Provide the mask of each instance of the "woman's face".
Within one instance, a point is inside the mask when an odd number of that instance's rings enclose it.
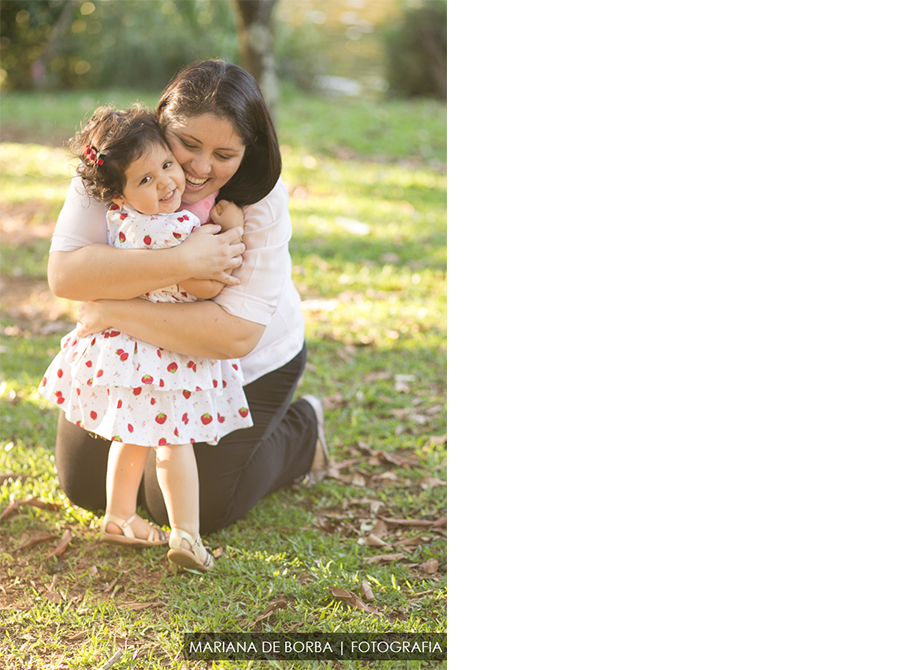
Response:
[[[166,128],[165,134],[176,159],[185,172],[185,188],[181,200],[188,205],[200,201],[226,184],[239,168],[245,152],[245,145],[231,122],[209,112],[183,121],[171,121]]]

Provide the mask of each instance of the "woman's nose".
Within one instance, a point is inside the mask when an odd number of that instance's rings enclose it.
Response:
[[[210,161],[205,157],[196,157],[191,164],[192,172],[198,177],[204,178],[208,175],[210,168]]]

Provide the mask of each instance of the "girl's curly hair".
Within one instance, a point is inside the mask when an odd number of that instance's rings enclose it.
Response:
[[[87,193],[102,202],[109,203],[115,198],[122,196],[126,180],[125,172],[130,165],[154,145],[168,146],[163,132],[152,113],[136,103],[132,108],[120,110],[108,105],[97,108],[79,132],[69,140],[68,147],[80,161],[75,171],[81,178]]]

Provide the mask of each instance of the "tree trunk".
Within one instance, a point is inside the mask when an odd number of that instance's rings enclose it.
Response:
[[[67,29],[72,22],[75,10],[78,5],[78,0],[69,0],[64,7],[51,32],[47,42],[38,56],[32,63],[30,67],[33,85],[36,90],[44,90],[47,86],[47,74],[48,66],[54,55],[61,36]]]
[[[272,22],[274,8],[278,0],[234,0],[237,7],[240,20],[239,34],[242,56],[242,65],[257,81],[274,119],[276,115],[279,97],[279,91],[275,65],[274,46],[274,28]]]

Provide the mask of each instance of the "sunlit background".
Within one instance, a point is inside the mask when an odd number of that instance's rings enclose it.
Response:
[[[0,90],[91,89],[109,87],[162,88],[182,65],[202,58],[215,57],[241,63],[241,15],[238,0],[4,0],[0,5]],[[271,24],[275,73],[279,81],[309,92],[344,96],[395,97],[428,96],[446,100],[446,3],[438,0],[248,0],[253,5],[272,5]],[[269,39],[265,35],[251,34],[250,39],[257,45]]]

